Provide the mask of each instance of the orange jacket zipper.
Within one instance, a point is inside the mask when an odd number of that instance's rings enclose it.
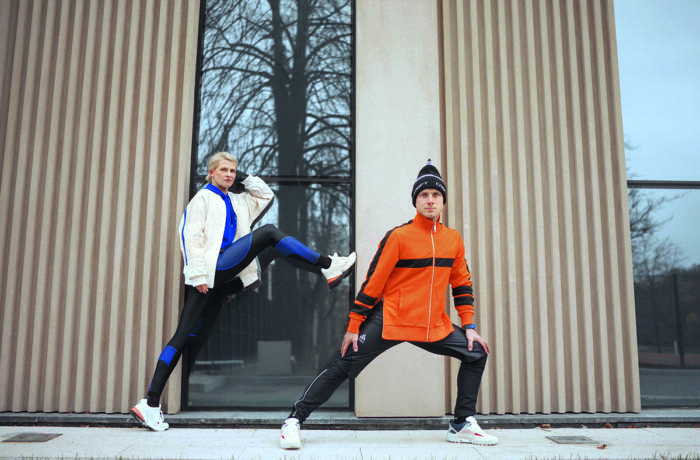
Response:
[[[429,340],[430,327],[432,308],[432,295],[434,282],[435,266],[435,247],[434,234],[436,230],[436,223],[433,224],[433,229],[430,234],[431,238],[432,250],[432,267],[430,288],[429,303],[429,311],[427,328],[426,333],[426,342],[430,341]]]

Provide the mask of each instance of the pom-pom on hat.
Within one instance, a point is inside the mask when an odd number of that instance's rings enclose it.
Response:
[[[446,203],[447,199],[447,190],[446,185],[439,172],[436,166],[428,159],[427,163],[421,168],[413,185],[411,197],[414,208],[415,207],[418,194],[425,189],[435,189],[441,192],[443,199],[443,203]]]

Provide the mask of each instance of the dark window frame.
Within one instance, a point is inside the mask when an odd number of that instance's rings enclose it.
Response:
[[[260,175],[261,179],[270,184],[297,185],[311,185],[315,184],[328,185],[344,184],[350,186],[350,216],[349,243],[350,251],[355,251],[356,201],[355,179],[356,175],[356,157],[355,153],[356,141],[356,32],[356,5],[354,0],[351,0],[351,37],[352,51],[351,55],[350,120],[350,175],[343,177],[309,176],[282,176]],[[200,0],[195,77],[194,112],[191,150],[190,157],[189,200],[198,192],[198,185],[204,182],[206,176],[197,173],[197,163],[199,147],[199,138],[201,103],[203,48],[206,22],[207,0]],[[181,406],[183,410],[195,409],[188,404],[189,386],[189,374],[182,371],[181,380]],[[355,410],[355,378],[349,378],[349,410]],[[352,304],[356,287],[354,277],[350,277],[350,283],[348,305]]]
[[[628,188],[651,189],[700,189],[700,181],[675,180],[627,180],[627,184]]]

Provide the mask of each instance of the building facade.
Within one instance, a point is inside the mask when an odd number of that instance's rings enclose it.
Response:
[[[355,3],[355,58],[354,245],[358,254],[356,279],[361,282],[379,240],[389,228],[414,217],[408,194],[416,173],[427,156],[437,160],[450,189],[444,220],[463,234],[475,284],[478,328],[492,348],[477,407],[480,413],[633,412],[641,410],[627,192],[614,15],[612,0],[470,1],[445,0],[360,2]],[[182,299],[180,253],[174,236],[178,218],[189,196],[200,18],[200,0],[98,1],[0,0],[0,69],[0,145],[2,152],[0,235],[0,286],[4,294],[0,311],[0,411],[125,412],[146,388],[158,353],[175,326]],[[380,357],[355,381],[354,409],[359,416],[440,415],[450,412],[455,396],[456,362],[402,345]],[[180,375],[174,374],[164,399],[168,412],[178,412],[182,402]]]

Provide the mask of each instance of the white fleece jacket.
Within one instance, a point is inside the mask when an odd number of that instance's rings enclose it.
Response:
[[[185,284],[195,286],[206,283],[211,289],[214,285],[216,265],[221,247],[226,221],[226,206],[221,196],[203,187],[192,199],[187,206],[179,224],[179,239],[184,261]],[[250,175],[242,182],[245,187],[245,192],[238,194],[228,193],[237,218],[236,234],[234,241],[251,232],[251,227],[272,202],[274,195],[271,189],[258,177]],[[258,281],[258,268],[256,259],[238,274],[245,288]]]

